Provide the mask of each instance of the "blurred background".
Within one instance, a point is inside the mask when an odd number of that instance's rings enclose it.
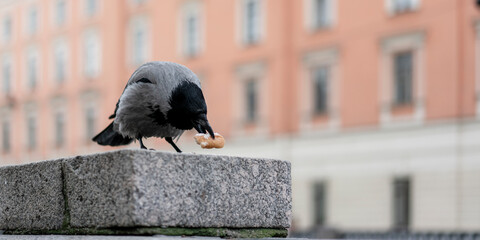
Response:
[[[144,62],[156,60],[178,62],[191,68],[201,80],[208,107],[208,115],[214,129],[226,137],[225,149],[204,151],[194,144],[193,132],[185,133],[177,145],[186,152],[264,157],[286,160],[292,162],[293,194],[293,223],[290,236],[306,237],[391,238],[423,237],[430,239],[480,239],[480,85],[480,1],[474,0],[0,0],[0,165],[18,164],[115,149],[96,145],[90,139],[109,124],[108,118],[133,71]],[[150,139],[144,143],[150,148],[173,151],[162,139]],[[126,148],[140,148],[136,142]]]

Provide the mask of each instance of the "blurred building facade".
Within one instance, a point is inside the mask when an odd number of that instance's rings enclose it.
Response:
[[[214,129],[228,139],[224,149],[212,151],[200,150],[187,132],[181,139],[178,146],[186,151],[268,157],[292,161],[294,230],[301,231],[316,226],[330,227],[346,231],[381,231],[392,230],[431,231],[480,231],[480,12],[474,0],[157,0],[2,0],[0,11],[0,165],[15,164],[113,149],[95,145],[89,139],[109,123],[108,119],[131,73],[143,62],[157,60],[178,62],[191,68],[200,77],[209,109],[208,115]],[[146,146],[171,150],[162,140],[149,139]]]

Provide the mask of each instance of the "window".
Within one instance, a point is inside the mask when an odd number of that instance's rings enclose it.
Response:
[[[379,58],[379,63],[380,67],[379,78],[380,83],[378,91],[380,107],[380,121],[383,127],[392,127],[422,124],[426,115],[425,102],[425,68],[426,64],[425,51],[425,31],[415,31],[413,32],[400,34],[386,37],[380,41],[381,55]]]
[[[55,21],[58,26],[59,24],[59,26],[64,24],[66,20],[66,0],[57,0],[55,6]]]
[[[9,122],[8,121],[4,121],[2,125],[2,147],[3,153],[9,153],[11,149],[11,127]]]
[[[6,16],[3,21],[3,38],[4,42],[9,42],[11,40],[12,36],[12,20],[10,16]]]
[[[261,20],[260,0],[243,0],[243,7],[242,5],[243,13],[243,42],[248,45],[257,43],[260,39]]]
[[[338,0],[304,0],[304,19],[306,28],[312,32],[313,32],[334,26],[333,25],[336,18],[336,5]]]
[[[63,41],[59,41],[55,46],[54,53],[54,78],[57,83],[61,83],[65,81],[66,79],[67,58],[67,55],[65,43]]]
[[[401,14],[402,13],[414,11],[418,9],[420,0],[386,0],[386,3],[388,11],[391,15]]]
[[[37,58],[33,55],[29,55],[27,61],[27,78],[28,86],[30,89],[34,89],[36,87],[37,83],[37,75],[38,77],[37,70]]]
[[[88,143],[92,137],[93,138],[95,135],[96,131],[95,124],[96,126],[95,115],[95,111],[93,107],[88,107],[86,110],[85,122],[86,124],[86,139]]]
[[[403,230],[408,229],[409,225],[410,211],[410,180],[407,178],[399,178],[394,180],[393,187],[393,217],[394,217],[393,221],[395,229]]]
[[[199,43],[200,39],[199,32],[199,18],[196,14],[192,13],[186,17],[185,22],[184,35],[185,33],[184,42],[185,46],[184,51],[186,56],[194,56],[198,54],[199,50]]]
[[[60,148],[64,146],[65,138],[65,122],[64,115],[62,112],[58,112],[55,116],[55,146],[58,148]]]
[[[3,61],[2,68],[3,86],[3,91],[6,95],[7,94],[11,93],[11,66],[10,61],[9,61],[5,59]]]
[[[139,65],[144,63],[147,59],[147,32],[146,23],[142,20],[137,20],[139,21],[134,21],[133,32],[132,37],[133,35],[133,62],[135,65]]]
[[[98,6],[98,0],[84,0],[85,7],[85,11],[86,15],[90,17],[96,14]]]
[[[314,209],[314,224],[317,226],[323,226],[326,222],[326,187],[324,182],[318,182],[313,185],[313,199],[314,205],[313,203]]]
[[[314,114],[318,115],[327,113],[328,109],[328,77],[329,71],[328,67],[324,66],[317,68],[314,70],[312,74],[313,78],[314,102]]]
[[[314,8],[315,12],[314,19],[314,27],[317,29],[323,28],[328,25],[327,10],[327,0],[315,0],[314,3]]]
[[[245,92],[246,98],[246,121],[249,122],[254,122],[257,118],[257,108],[258,102],[257,104],[258,99],[257,94],[257,81],[253,79],[246,81],[246,85],[245,89],[246,93]]]
[[[28,34],[32,35],[36,33],[38,29],[38,12],[37,7],[31,7],[28,14],[27,25],[28,23],[27,28]]]
[[[299,111],[301,118],[299,124],[302,133],[308,134],[319,131],[334,131],[340,127],[341,121],[340,113],[341,91],[340,92],[341,80],[340,75],[341,67],[339,63],[339,56],[337,47],[331,47],[310,51],[303,56],[302,81],[299,81],[298,95]]]
[[[84,61],[83,63],[85,76],[89,77],[93,77],[97,76],[100,70],[101,58],[100,41],[98,35],[96,31],[87,31],[84,37]]]
[[[404,52],[398,53],[394,55],[394,76],[395,96],[394,103],[397,105],[403,105],[412,103],[412,82],[413,74],[412,67],[413,69],[412,56],[412,51],[407,51],[409,52]]]
[[[29,150],[33,150],[36,148],[37,142],[37,125],[35,117],[31,116],[30,115],[27,119],[27,140],[28,148]]]

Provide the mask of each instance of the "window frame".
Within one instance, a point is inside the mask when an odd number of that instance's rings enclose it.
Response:
[[[329,94],[330,70],[330,66],[328,65],[318,65],[320,66],[313,67],[311,70],[311,79],[313,94],[313,115],[316,116],[328,115],[329,109]],[[318,85],[320,80],[321,82],[321,79],[317,79],[317,75],[319,70],[323,70],[326,72],[325,75],[325,79],[323,79],[325,87],[326,88],[324,92],[326,96],[323,96],[323,100],[324,100],[322,104],[324,106],[319,106],[318,97],[319,92],[317,92],[318,88],[317,83]]]
[[[202,1],[195,0],[191,0],[186,2],[181,6],[180,11],[178,17],[178,27],[179,39],[181,39],[178,50],[179,50],[179,55],[186,58],[194,58],[202,54],[203,50],[204,50],[205,34],[204,35],[205,25],[204,6]],[[191,35],[189,21],[192,17],[196,20],[195,23],[195,33],[193,39]],[[191,43],[192,38],[193,40]]]
[[[422,0],[385,0],[385,6],[387,14],[391,17],[404,14],[418,11],[420,9],[421,1]],[[397,1],[409,1],[409,6],[404,8],[405,9],[397,9]]]
[[[237,0],[237,6],[236,10],[237,14],[237,31],[238,41],[242,47],[249,47],[258,45],[262,43],[266,37],[266,19],[268,19],[266,15],[267,14],[266,7],[266,0]],[[253,32],[254,36],[255,34],[254,39],[248,39],[248,33],[247,14],[247,10],[246,6],[251,2],[255,2],[257,6],[257,17],[255,18],[256,24],[254,23],[250,26],[254,26]]]
[[[53,2],[53,13],[55,14],[52,14],[54,24],[56,27],[60,27],[65,26],[68,20],[68,0],[56,0],[54,1]],[[64,3],[62,5],[63,10],[61,9],[59,5],[60,3]]]
[[[39,32],[40,18],[41,20],[39,8],[37,5],[33,5],[28,8],[26,18],[26,26],[25,24],[27,36],[33,36],[35,35]],[[31,14],[36,13],[33,15]]]
[[[326,225],[328,220],[327,218],[328,196],[327,197],[328,191],[328,184],[324,181],[317,181],[312,184],[312,192],[313,200],[312,198],[313,205],[312,203],[313,209],[312,208],[313,216],[313,223],[315,227],[320,226],[324,226]],[[318,198],[320,198],[320,204],[318,204],[319,200]]]
[[[1,122],[1,129],[2,127],[1,133],[2,137],[1,138],[2,143],[1,144],[2,154],[7,154],[11,153],[12,149],[12,125],[10,120],[5,117]]]
[[[3,16],[2,21],[2,39],[4,44],[7,44],[12,42],[13,38],[13,32],[14,28],[13,24],[13,19],[11,14],[7,14]]]
[[[407,230],[410,228],[412,221],[411,222],[412,214],[412,180],[408,177],[398,177],[393,179],[392,184],[392,225],[393,229],[398,230]],[[398,196],[402,193],[402,196]],[[406,191],[405,193],[401,191]]]
[[[126,33],[126,39],[128,40],[128,44],[126,46],[128,55],[126,59],[128,65],[132,66],[137,67],[146,62],[151,58],[151,48],[152,50],[151,43],[151,27],[149,19],[147,16],[137,15],[139,16],[133,16],[129,21],[129,29]],[[144,44],[141,44],[143,51],[137,51],[136,48],[137,46],[135,45],[137,40],[136,37],[138,30],[142,30],[144,34]],[[138,58],[140,52],[141,52],[143,59]]]
[[[415,31],[385,37],[380,41],[379,74],[379,93],[380,123],[382,127],[391,127],[415,125],[422,124],[425,119],[425,106],[424,102],[425,90],[424,91],[426,66],[425,59],[425,31]],[[396,53],[406,51],[412,51],[412,61],[413,65],[412,70],[412,103],[405,106],[411,109],[404,114],[397,115],[395,111],[402,107],[395,104],[394,93],[394,77],[393,60]]]
[[[82,64],[82,74],[85,78],[90,79],[96,78],[101,74],[102,64],[102,45],[101,36],[97,30],[98,29],[88,29],[83,33],[82,42],[82,60],[81,58]]]
[[[339,64],[339,51],[337,46],[315,50],[310,50],[303,56],[302,63],[302,69],[300,73],[300,79],[302,79],[299,85],[298,92],[298,98],[300,120],[299,125],[301,133],[307,135],[322,132],[339,131],[341,123],[340,110],[340,92],[341,80],[340,76],[341,68]],[[321,114],[316,114],[315,109],[315,93],[312,87],[314,83],[314,79],[313,74],[315,69],[321,68],[326,66],[329,70],[327,82],[328,81],[327,101],[326,112]]]
[[[60,39],[55,40],[52,46],[52,55],[51,61],[52,65],[52,76],[53,82],[57,85],[61,85],[67,82],[70,76],[70,66],[69,68],[70,59],[69,44],[66,39],[62,38],[58,38]],[[62,74],[63,78],[60,78],[59,69],[59,65],[63,66]],[[60,61],[63,64],[59,64]]]
[[[337,10],[338,0],[325,0],[325,20],[324,24],[318,25],[317,20],[319,16],[317,11],[317,4],[318,4],[317,0],[304,0],[303,3],[304,21],[304,25],[308,32],[315,33],[324,30],[333,28],[336,24],[337,18]]]
[[[269,109],[268,107],[269,99],[267,72],[267,63],[263,61],[256,61],[237,65],[234,70],[235,80],[232,86],[232,90],[233,104],[232,109],[237,109],[240,111],[234,111],[233,116],[233,135],[240,138],[245,137],[255,137],[266,136],[269,130],[268,120],[269,116]],[[254,79],[256,83],[257,98],[256,101],[256,117],[254,122],[247,120],[247,107],[246,90],[247,82]],[[237,90],[241,88],[241,92]]]
[[[398,107],[411,105],[414,101],[413,96],[415,79],[414,78],[414,70],[415,65],[414,60],[414,54],[413,50],[405,50],[394,53],[392,57],[393,59],[392,64],[393,64],[392,68],[393,80],[393,103],[394,107]],[[398,66],[400,60],[405,60],[403,59],[398,59],[404,56],[409,56],[410,63],[410,67],[409,71],[410,79],[400,79],[405,76],[399,76],[398,71],[403,70],[397,68],[403,66]],[[405,81],[403,80],[407,80],[410,82],[404,82],[404,87],[405,92],[403,92],[403,96],[398,92],[402,90],[402,88],[398,86],[400,85],[400,81]]]
[[[12,80],[13,78],[14,71],[13,70],[13,66],[14,62],[12,58],[11,54],[4,54],[2,57],[1,69],[2,87],[2,92],[6,94],[7,95],[12,95],[14,89],[14,85]],[[5,77],[7,65],[8,67],[8,74],[9,72],[8,82],[6,77]],[[6,87],[8,84],[8,90],[7,87]]]

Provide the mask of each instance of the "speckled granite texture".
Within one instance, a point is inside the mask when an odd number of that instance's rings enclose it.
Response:
[[[47,161],[18,166],[9,166],[0,168],[0,229],[57,229],[62,226],[64,215],[64,203],[62,191],[63,186],[61,161]]]
[[[159,227],[164,228],[215,228],[238,229],[285,229],[290,226],[291,210],[291,190],[290,163],[277,160],[221,156],[171,153],[146,150],[121,150],[116,151],[18,166],[0,167],[0,229],[9,230],[61,229],[60,233],[68,233],[70,229],[118,229]]]
[[[70,223],[72,227],[130,227],[136,226],[187,227],[219,227],[242,228],[260,227],[267,228],[289,228],[291,209],[291,193],[290,164],[284,161],[207,155],[181,154],[139,150],[124,150],[73,158],[64,161],[65,179],[70,215]]]

